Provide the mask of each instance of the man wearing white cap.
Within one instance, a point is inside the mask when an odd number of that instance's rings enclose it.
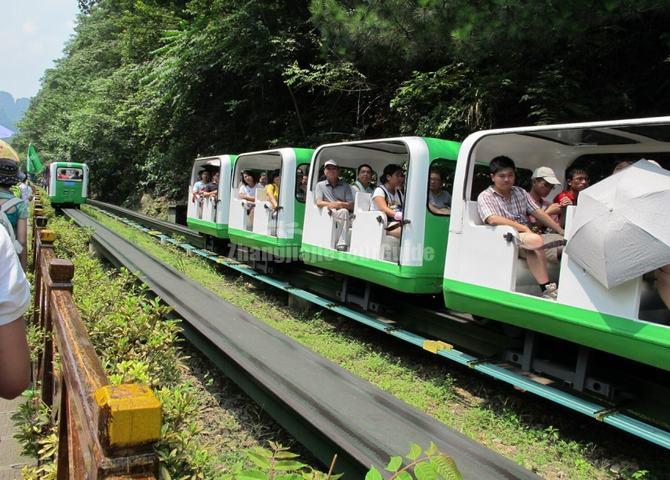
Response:
[[[531,189],[528,194],[535,203],[555,222],[560,225],[561,206],[557,203],[552,203],[545,199],[556,186],[561,184],[552,169],[545,166],[537,168],[533,173]],[[564,239],[561,235],[555,232],[552,229],[541,224],[531,215],[529,215],[530,228],[535,233],[542,235],[545,244]],[[544,251],[548,262],[555,263],[559,262],[562,247],[549,248]]]
[[[338,164],[334,160],[330,159],[324,163],[324,171],[326,179],[317,183],[315,193],[316,205],[320,208],[325,207],[330,209],[335,219],[335,233],[336,243],[335,248],[339,251],[346,251],[347,247],[347,235],[350,222],[350,213],[353,209],[354,202],[351,186],[341,181],[339,177],[340,172]]]

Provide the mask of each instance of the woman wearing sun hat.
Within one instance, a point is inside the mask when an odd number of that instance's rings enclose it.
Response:
[[[25,271],[26,266],[27,256],[26,241],[27,243],[27,226],[28,210],[26,205],[23,201],[15,202],[16,197],[9,188],[19,183],[18,174],[19,174],[18,163],[12,159],[8,158],[0,158],[0,209],[2,209],[10,222],[14,235],[20,244],[19,253],[20,262]]]

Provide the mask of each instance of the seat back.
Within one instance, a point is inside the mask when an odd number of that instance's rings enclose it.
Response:
[[[371,206],[371,194],[363,192],[356,192],[354,202],[354,212],[363,211],[369,211]]]
[[[263,235],[272,235],[272,223],[277,220],[272,218],[272,210],[269,206],[269,202],[267,202],[267,194],[265,189],[256,189],[255,194],[255,208],[252,232]]]
[[[481,218],[479,214],[476,201],[467,201],[467,208],[469,220],[475,225],[485,225]]]

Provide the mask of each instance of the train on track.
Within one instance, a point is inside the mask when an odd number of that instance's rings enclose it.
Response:
[[[581,398],[584,403],[551,399],[599,418],[621,411],[655,427],[648,430],[634,423],[621,428],[665,446],[670,445],[670,313],[653,282],[656,269],[670,264],[670,210],[653,199],[670,199],[670,117],[653,118],[487,130],[471,134],[462,143],[425,137],[400,137],[326,144],[315,149],[291,147],[197,158],[193,164],[187,204],[187,226],[206,237],[206,251],[228,246],[254,268],[291,277],[297,270],[306,277],[294,285],[383,317],[385,311],[399,312],[407,328],[440,339],[485,362]],[[545,296],[522,251],[524,246],[515,227],[483,223],[477,199],[494,181],[488,166],[492,159],[503,156],[515,160],[513,183],[528,191],[535,171],[548,167],[556,178],[543,195],[549,200],[561,191],[571,170],[586,172],[592,181],[578,204],[563,208],[564,250],[547,269],[548,281],[558,285],[557,295]],[[88,169],[84,164],[56,163],[51,166],[50,198],[56,205],[83,203],[87,197]],[[380,186],[384,170],[399,172],[395,186],[402,203],[402,215],[393,218],[374,205],[377,191],[359,180],[362,167],[370,170],[368,179]],[[604,268],[611,257],[632,258],[629,278],[608,286],[588,265],[590,259]],[[322,203],[326,167],[337,167],[337,178],[329,187],[347,189],[354,184],[349,203],[332,209]],[[586,263],[578,247],[589,228],[592,241],[600,239],[601,250],[588,249]],[[591,221],[583,221],[595,192],[605,196]],[[614,165],[622,161],[634,165],[624,173],[613,174]],[[447,207],[435,208],[434,196],[449,200]],[[336,211],[345,206],[348,212],[344,218]],[[396,201],[384,193],[388,206]],[[630,223],[642,224],[636,231]]]
[[[52,205],[60,207],[76,207],[85,203],[88,196],[89,178],[89,168],[85,163],[67,162],[52,162],[49,166],[47,184],[48,197]]]
[[[564,186],[566,171],[574,166],[590,173],[592,185],[610,176],[615,163],[621,160],[653,159],[665,168],[641,172],[667,192],[670,186],[670,117],[502,129],[476,132],[460,143],[433,138],[403,137],[326,144],[315,149],[287,148],[196,159],[193,165],[187,215],[189,228],[250,251],[263,252],[274,262],[298,259],[309,267],[336,274],[344,280],[337,297],[366,309],[383,308],[385,298],[406,294],[417,300],[441,298],[445,309],[469,314],[468,320],[517,339],[517,349],[497,353],[499,360],[562,381],[562,386],[607,399],[614,405],[655,398],[655,422],[670,426],[670,315],[648,275],[641,274],[608,289],[570,256],[570,238],[575,234],[579,205],[565,208],[565,238],[568,245],[557,263],[548,265],[549,280],[559,285],[557,298],[543,298],[525,259],[520,258],[517,232],[511,226],[483,224],[477,205],[477,196],[491,184],[488,166],[492,158],[505,155],[516,162],[516,184],[528,189],[533,171],[540,167],[550,167]],[[390,218],[373,207],[371,191],[352,191],[353,206],[343,234],[333,209],[317,206],[316,192],[327,162],[337,165],[341,183],[353,183],[362,164],[370,168],[377,181],[387,165],[400,165],[405,173],[404,194],[399,236],[389,234]],[[437,172],[440,187],[452,199],[448,209],[430,209],[431,174]],[[202,197],[196,191],[204,171],[210,177],[217,175],[218,195]],[[670,222],[669,209],[652,212],[659,225]],[[265,185],[272,185],[277,199],[272,203]],[[550,199],[562,189],[558,184],[546,197]],[[611,251],[609,255],[631,253]]]

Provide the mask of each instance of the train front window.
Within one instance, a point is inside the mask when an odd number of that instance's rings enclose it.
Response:
[[[63,180],[79,182],[83,181],[83,171],[81,168],[65,167],[61,167],[63,168],[58,168],[57,173],[57,180]]]

